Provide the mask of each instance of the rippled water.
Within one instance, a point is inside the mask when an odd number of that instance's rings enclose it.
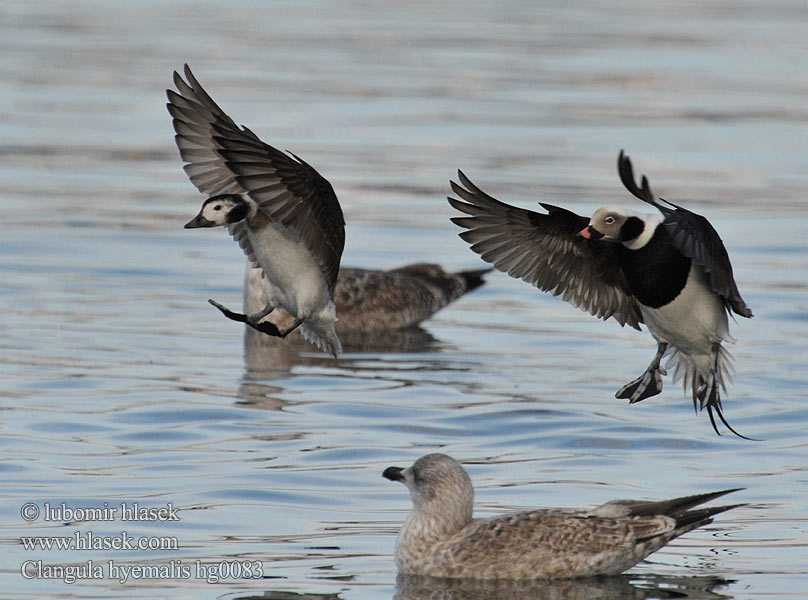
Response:
[[[617,3],[527,3],[199,2],[10,2],[0,7],[0,196],[2,248],[0,255],[1,538],[0,596],[225,598],[634,597],[802,597],[808,587],[806,360],[808,356],[808,142],[808,43],[805,2]],[[353,346],[338,363],[304,345],[247,338],[206,303],[208,296],[238,306],[244,257],[222,231],[182,231],[203,200],[186,179],[177,156],[163,91],[185,60],[223,108],[270,143],[299,154],[331,179],[349,223],[343,264],[383,269],[426,259],[456,270],[482,265],[458,237],[444,198],[457,167],[502,200],[528,206],[544,200],[587,214],[602,203],[630,202],[614,173],[617,151],[625,147],[660,194],[709,216],[728,245],[741,291],[757,316],[733,325],[737,374],[724,407],[732,425],[761,443],[717,435],[669,380],[664,395],[630,407],[612,393],[645,366],[654,352],[651,337],[597,320],[500,273],[414,332]],[[382,470],[438,449],[464,461],[477,487],[477,514],[537,506],[575,506],[625,497],[653,498],[740,486],[734,500],[748,504],[673,543],[619,579],[516,588],[398,579],[391,556],[395,534],[410,506],[404,488],[381,479]],[[140,506],[180,508],[179,521],[22,520],[23,503],[61,505],[75,507]],[[177,539],[177,550],[24,550],[20,536],[118,535],[125,529],[130,536]],[[108,576],[74,582],[20,576],[22,563],[40,560],[47,565],[176,566],[161,579],[120,582]],[[260,560],[263,578],[208,582],[195,562],[245,568]]]

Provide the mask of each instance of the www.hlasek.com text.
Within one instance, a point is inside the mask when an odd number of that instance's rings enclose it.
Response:
[[[115,535],[97,535],[90,531],[76,531],[70,536],[21,536],[20,541],[24,549],[30,551],[40,550],[47,551],[55,550],[62,551],[107,550],[125,550],[132,551],[155,550],[179,550],[178,538],[171,536],[131,536],[125,530]]]

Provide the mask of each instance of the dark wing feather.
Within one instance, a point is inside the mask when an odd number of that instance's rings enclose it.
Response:
[[[185,64],[185,81],[176,71],[173,78],[178,91],[167,90],[169,112],[176,132],[175,141],[186,164],[184,168],[194,185],[202,192],[211,195],[226,193],[247,193],[270,220],[280,223],[296,232],[317,260],[333,293],[344,243],[344,220],[339,203],[330,183],[308,164],[294,155],[288,155],[263,142],[248,128],[238,126],[209,96]],[[244,225],[240,223],[230,227],[231,234],[254,262]]]
[[[471,249],[499,270],[551,293],[604,320],[613,317],[622,325],[627,324],[638,329],[642,319],[639,308],[618,265],[615,246],[577,236],[588,224],[589,219],[562,208],[541,203],[548,212],[544,214],[518,208],[502,203],[477,188],[461,171],[457,172],[462,185],[450,182],[453,192],[463,200],[447,198],[453,207],[469,216],[452,218],[452,222],[468,230],[458,235],[471,244]]]
[[[744,317],[753,317],[752,312],[747,306],[739,293],[728,254],[720,236],[706,218],[682,207],[655,197],[650,188],[647,178],[643,174],[639,188],[636,183],[630,158],[621,150],[618,159],[618,171],[623,184],[634,196],[658,208],[664,216],[663,225],[670,236],[674,245],[681,253],[690,258],[708,274],[711,289],[723,299],[727,308]]]
[[[596,508],[591,514],[598,515],[598,512],[607,509],[612,515],[617,511],[624,516],[646,516],[663,515],[675,518],[679,518],[694,508],[715,499],[734,492],[740,491],[745,488],[733,488],[714,492],[691,495],[666,500],[656,501],[614,500]]]

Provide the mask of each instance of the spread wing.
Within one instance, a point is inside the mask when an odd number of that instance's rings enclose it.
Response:
[[[656,207],[664,216],[663,225],[671,236],[674,246],[683,254],[702,267],[709,277],[711,289],[722,298],[727,308],[744,317],[753,317],[752,312],[747,306],[739,293],[728,254],[720,236],[706,218],[693,212],[662,199],[657,199],[651,191],[647,177],[643,174],[639,187],[636,183],[630,158],[621,150],[618,159],[618,171],[623,184],[634,196]]]
[[[639,308],[618,265],[616,247],[608,243],[585,239],[576,235],[589,224],[589,219],[562,208],[541,203],[547,214],[522,209],[500,202],[477,188],[462,172],[457,171],[461,185],[450,181],[453,192],[463,201],[449,197],[449,202],[455,209],[470,216],[451,218],[454,223],[466,229],[459,236],[471,244],[471,249],[499,270],[562,298],[577,307],[605,320],[613,316],[621,325],[627,324],[638,329],[642,319]]]
[[[262,213],[272,221],[294,230],[319,263],[333,293],[344,243],[344,220],[338,200],[330,183],[308,164],[296,156],[284,153],[263,142],[248,128],[239,126],[209,97],[186,64],[184,70],[186,81],[175,71],[174,82],[178,92],[167,90],[169,112],[173,118],[176,142],[185,164],[184,168],[193,183],[201,192],[211,195],[226,193],[245,193],[257,203]],[[254,262],[243,222],[230,227],[231,234]]]

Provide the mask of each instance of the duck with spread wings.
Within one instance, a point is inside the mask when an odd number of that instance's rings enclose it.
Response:
[[[525,210],[498,201],[473,184],[462,172],[458,172],[460,183],[451,182],[452,191],[461,199],[449,198],[450,205],[467,216],[451,218],[454,223],[466,230],[459,234],[485,260],[499,270],[553,294],[604,320],[612,318],[639,330],[643,322],[657,342],[657,353],[644,373],[618,390],[616,396],[634,403],[660,393],[665,369],[660,365],[663,356],[669,355],[668,368],[674,368],[674,379],[683,377],[686,389],[690,387],[695,409],[706,408],[714,429],[718,433],[714,412],[729,430],[743,438],[727,422],[723,414],[720,391],[725,390],[731,372],[730,357],[722,342],[732,342],[727,321],[730,312],[745,317],[753,317],[737,288],[728,254],[717,232],[705,217],[654,196],[645,175],[637,185],[630,159],[621,151],[617,160],[620,179],[631,194],[659,210],[654,214],[643,214],[624,207],[602,206],[589,218],[547,203],[540,203],[547,213]]]
[[[186,224],[186,228],[225,226],[253,264],[262,270],[268,301],[259,312],[249,315],[234,313],[215,301],[209,301],[231,319],[244,322],[264,333],[284,337],[300,326],[305,338],[336,357],[342,350],[335,328],[336,312],[333,295],[345,239],[343,214],[331,184],[306,162],[291,153],[284,153],[263,142],[247,127],[237,125],[209,96],[186,65],[184,69],[185,80],[175,71],[174,81],[177,91],[167,89],[168,107],[176,134],[175,138],[186,172],[199,191],[208,195],[198,215]],[[281,329],[262,319],[279,307],[293,317],[292,323]]]

